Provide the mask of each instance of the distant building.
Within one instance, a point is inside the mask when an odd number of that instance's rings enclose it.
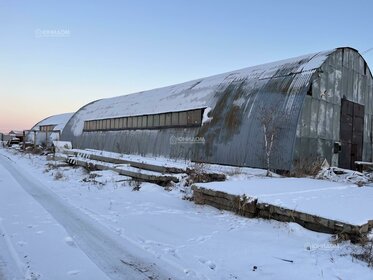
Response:
[[[11,138],[15,139],[14,138],[20,139],[18,140],[21,142],[23,142],[24,136],[23,131],[15,130],[10,131],[8,134],[10,137]]]
[[[74,113],[67,113],[51,116],[39,122],[32,127],[31,130],[27,131],[26,137],[26,141],[33,144],[45,146],[50,146],[54,140],[60,140],[60,135],[67,122],[71,117]]]
[[[11,138],[12,137],[8,134],[0,133],[0,141],[6,142],[10,140]]]
[[[186,159],[200,162],[264,168],[268,165],[272,169],[288,171],[307,168],[325,159],[332,165],[354,169],[356,160],[372,161],[373,91],[373,83],[372,74],[365,60],[355,49],[344,47],[248,68],[180,84],[118,97],[94,101],[81,108],[68,122],[62,134],[62,139],[72,142],[74,147],[98,149],[123,153],[147,155]]]

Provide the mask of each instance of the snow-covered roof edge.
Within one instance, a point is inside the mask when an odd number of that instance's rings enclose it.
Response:
[[[221,85],[228,84],[232,81],[247,80],[248,83],[258,80],[270,79],[278,76],[281,77],[293,74],[299,74],[305,72],[310,73],[321,67],[330,54],[337,49],[324,51],[259,65],[249,67],[234,71],[193,80],[178,84],[135,93],[97,100],[90,103],[79,109],[71,119],[67,127],[71,127],[74,135],[77,136],[81,134],[83,129],[84,121],[88,120],[152,114],[156,114],[165,112],[189,110],[195,108],[202,108],[213,107],[212,100],[214,95]]]
[[[136,92],[110,97],[95,100],[85,105],[81,109],[93,103],[105,100],[112,100],[120,98],[123,98],[152,91],[158,91],[176,87],[193,83],[198,83],[203,80],[208,80],[216,78],[226,77],[237,73],[243,74],[246,72],[250,72],[250,70],[256,70],[266,68],[268,69],[273,67],[275,68],[282,65],[289,63],[294,63],[294,61],[300,61],[304,59],[309,58],[310,60],[306,63],[301,65],[295,73],[298,73],[312,71],[319,68],[325,61],[331,53],[335,51],[340,48],[334,48],[334,49],[318,52],[308,54],[286,59],[251,66],[242,68],[236,70],[225,72],[220,74],[216,74],[179,83],[174,84]],[[259,77],[262,79],[271,78],[268,75]],[[202,108],[207,106],[199,106]]]
[[[50,116],[42,120],[36,124],[30,129],[33,130],[39,130],[40,125],[41,126],[48,125],[56,125],[54,129],[54,130],[58,130],[62,131],[65,126],[70,119],[74,114],[75,113],[65,113],[61,114]]]

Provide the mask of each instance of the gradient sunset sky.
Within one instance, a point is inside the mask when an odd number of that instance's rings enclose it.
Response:
[[[73,1],[0,0],[0,131],[7,132],[13,129],[29,129],[38,121],[50,115],[75,111],[87,103],[97,99],[131,93],[143,90],[169,85],[259,64],[342,46],[350,46],[362,52],[373,47],[373,1],[295,1],[203,0],[191,0]],[[373,50],[363,55],[373,70]]]

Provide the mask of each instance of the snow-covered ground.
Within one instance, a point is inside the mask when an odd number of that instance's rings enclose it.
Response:
[[[1,157],[0,162],[0,262],[0,279],[44,279],[52,279],[54,275],[58,275],[59,279],[109,279],[82,251],[77,249],[73,240],[67,231],[58,223],[54,217],[26,192],[19,184],[3,164],[10,165],[9,161]]]
[[[205,172],[223,173],[229,175],[234,175],[236,179],[241,175],[246,178],[256,176],[266,176],[267,170],[244,167],[237,167],[221,165],[204,163],[199,164],[189,161],[191,160],[172,159],[164,157],[156,157],[136,155],[131,155],[105,151],[100,151],[92,149],[87,149],[83,150],[77,149],[73,149],[70,151],[74,151],[82,154],[83,159],[85,155],[95,155],[102,156],[114,159],[120,159],[124,160],[144,163],[152,165],[160,165],[166,167],[177,168],[182,170],[186,170],[188,168],[197,169],[201,169]]]
[[[200,206],[181,199],[187,190],[178,185],[169,192],[155,184],[142,183],[139,191],[133,191],[134,184],[129,182],[125,177],[115,175],[110,172],[95,172],[103,177],[94,178],[81,168],[62,167],[56,168],[46,166],[45,157],[21,154],[0,149],[0,279],[22,279],[25,274],[30,279],[149,279],[149,274],[156,279],[262,279],[372,279],[373,271],[363,263],[354,259],[349,254],[358,248],[348,243],[332,245],[330,235],[312,232],[295,224],[245,218],[207,206]]]
[[[305,178],[280,178],[262,179],[257,179],[223,182],[217,182],[201,184],[196,184],[202,187],[226,192],[231,194],[242,195],[244,194],[249,197],[258,198],[258,201],[284,207],[289,209],[316,215],[356,225],[362,225],[373,219],[373,185],[367,185],[362,187],[349,183],[341,183]]]

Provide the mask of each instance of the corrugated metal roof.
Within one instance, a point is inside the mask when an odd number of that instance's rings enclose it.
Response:
[[[309,83],[312,76],[334,50],[330,50],[248,68],[180,84],[123,96],[94,101],[80,109],[70,120],[63,131],[62,138],[73,142],[75,146],[82,148],[86,147],[121,152],[139,154],[148,154],[191,159],[197,161],[255,167],[265,167],[263,127],[263,121],[270,119],[270,126],[277,128],[276,145],[272,152],[271,161],[271,168],[287,170],[291,168],[297,124]],[[187,110],[202,107],[209,108],[211,121],[205,123],[200,128],[148,130],[127,130],[114,132],[95,132],[83,133],[84,120],[86,120]],[[170,138],[176,136],[196,136],[205,138],[205,145],[175,146],[170,145]]]
[[[81,135],[83,128],[83,124],[85,120],[135,115],[150,114],[173,111],[179,111],[205,107],[213,107],[219,97],[216,93],[218,89],[226,86],[233,82],[244,81],[248,84],[260,84],[259,80],[266,80],[278,77],[282,77],[297,73],[310,72],[319,67],[322,63],[333,50],[301,56],[298,57],[246,68],[239,70],[209,77],[195,80],[180,84],[122,96],[98,100],[87,105],[78,111],[71,120],[70,125],[73,130],[75,136]]]
[[[74,114],[75,113],[63,113],[65,114],[60,114],[51,116],[46,118],[34,125],[31,129],[32,130],[39,130],[40,125],[41,126],[50,125],[56,125],[55,130],[63,130],[66,124]]]

